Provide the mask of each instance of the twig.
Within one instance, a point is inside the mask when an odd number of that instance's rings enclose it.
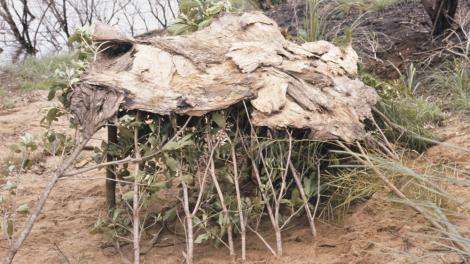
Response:
[[[131,264],[131,261],[125,257],[124,253],[122,251],[121,247],[119,243],[120,242],[116,240],[114,244],[115,244],[115,247],[118,251],[121,257],[122,262],[126,264]]]
[[[402,132],[403,133],[409,133],[418,138],[424,141],[429,142],[434,144],[438,144],[456,149],[469,153],[470,153],[470,149],[456,145],[445,142],[442,142],[428,138],[420,136],[420,135],[414,132],[409,130],[402,126],[393,122],[383,113],[378,109],[376,107],[372,107],[372,110],[383,118],[383,119],[389,126],[398,130]]]
[[[59,247],[56,242],[55,244],[54,242],[54,246],[56,249],[60,254],[63,258],[66,263],[69,264],[71,263],[67,256],[64,253]]]
[[[277,253],[276,252],[263,237],[263,235],[262,237],[260,233],[253,229],[248,225],[247,224],[247,228],[258,236],[258,237],[265,245],[270,251],[274,256],[277,256]]]
[[[157,244],[157,242],[159,238],[161,233],[165,227],[166,226],[162,226],[159,231],[158,231],[156,235],[153,236],[151,240],[150,240],[148,244],[148,248],[144,250],[143,249],[143,254],[145,254],[149,252],[153,247],[156,242]]]
[[[149,160],[154,157],[160,154],[161,154],[162,150],[161,150],[154,153],[138,158],[134,158],[128,157],[123,159],[110,162],[107,162],[99,164],[78,170],[70,172],[64,173],[60,177],[74,176],[75,175],[82,174],[86,172],[102,168],[108,166],[112,165],[116,165],[132,163],[136,163]],[[162,149],[168,144],[172,142],[182,133],[189,123],[191,119],[191,117],[189,117],[184,125],[177,131],[173,137],[162,146]]]
[[[218,182],[217,177],[215,173],[215,169],[214,162],[213,158],[211,158],[210,163],[210,170],[212,178],[212,180],[218,194],[220,202],[223,212],[225,219],[226,217],[227,225],[227,229],[228,243],[229,251],[231,256],[235,255],[234,249],[233,236],[232,227],[229,214],[222,191]]]
[[[265,169],[272,194],[275,209],[274,213],[270,201],[263,184],[261,180],[261,176],[259,171],[257,165],[252,157],[250,158],[252,165],[253,171],[255,174],[256,180],[266,208],[272,225],[275,232],[276,238],[276,242],[277,250],[276,255],[282,256],[282,242],[281,229],[279,225],[278,209],[278,205],[281,201],[277,198],[275,189],[271,179],[272,175],[269,170],[264,158],[263,153],[259,152],[261,162]],[[254,127],[251,121],[249,111],[244,101],[244,106],[251,129],[252,141],[256,141],[259,146],[259,141],[254,129]],[[288,161],[290,160],[290,156],[291,148],[289,148]],[[243,144],[246,152],[249,153],[247,147]],[[282,195],[279,196],[282,198]],[[290,143],[291,146],[291,140]]]
[[[14,242],[3,262],[4,264],[8,264],[12,263],[15,256],[18,251],[19,250],[30,233],[49,196],[51,192],[58,180],[73,163],[77,158],[81,152],[83,148],[88,142],[90,137],[86,137],[77,145],[76,145],[72,152],[66,159],[62,161],[55,173],[49,181],[43,192],[40,197],[38,202],[27,219],[25,224],[17,239]]]
[[[242,255],[241,257],[244,262],[246,259],[246,227],[245,220],[243,212],[243,205],[242,203],[240,190],[239,183],[239,179],[236,155],[234,143],[230,141],[231,145],[232,161],[233,165],[234,181],[235,188],[237,201],[237,205],[239,217],[240,224],[241,246]]]
[[[135,264],[140,264],[140,233],[139,231],[140,223],[139,210],[140,212],[139,203],[139,184],[140,164],[135,164],[135,168],[133,188],[133,238],[134,260]],[[134,127],[134,150],[136,159],[141,159],[139,144],[138,127]],[[140,115],[138,111],[137,116],[137,121],[140,121]]]
[[[289,165],[291,170],[298,189],[299,191],[304,204],[303,206],[308,218],[311,231],[311,232],[314,237],[318,234],[317,233],[315,225],[314,215],[312,215],[308,202],[308,198],[305,193],[301,180],[292,162],[290,161],[289,160]]]
[[[188,187],[184,180],[182,180],[183,192],[183,209],[185,214],[186,224],[186,251],[185,255],[187,264],[192,264],[193,260],[193,247],[194,243],[193,236],[193,225],[192,220],[193,216],[190,211],[189,207]]]

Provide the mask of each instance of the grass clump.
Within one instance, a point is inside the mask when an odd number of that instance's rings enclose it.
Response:
[[[338,0],[338,7],[342,12],[347,13],[353,10],[357,10],[361,12],[374,11],[383,11],[400,3],[404,1],[402,0]]]
[[[468,61],[462,60],[455,60],[443,69],[439,71],[433,76],[433,80],[435,81],[435,85],[438,90],[443,90],[447,92],[451,100],[446,100],[448,101],[444,104],[452,110],[461,112],[470,113],[470,66]]]
[[[6,90],[3,86],[0,86],[0,110],[5,109],[10,109],[14,107],[15,103],[15,101],[8,96],[8,92]]]
[[[319,12],[319,5],[322,0],[307,0],[306,4],[306,8],[305,27],[303,34],[300,34],[300,38],[306,42],[310,42],[320,40],[322,37],[321,18]]]
[[[15,76],[20,88],[25,91],[39,90],[43,90],[47,89],[54,84],[53,76],[55,71],[71,64],[76,55],[74,54],[64,54],[60,55],[56,55],[40,57],[30,57],[19,63],[5,67],[4,70],[11,72]]]
[[[376,107],[379,113],[383,115],[380,119],[386,136],[390,141],[400,143],[406,147],[421,152],[427,149],[432,143],[426,139],[435,138],[431,128],[438,124],[442,119],[442,111],[438,104],[430,101],[426,98],[416,95],[414,92],[419,85],[416,81],[414,68],[411,66],[407,75],[401,75],[401,79],[389,81],[382,81],[370,74],[366,73],[361,73],[362,79],[366,84],[375,88],[379,94],[381,98]]]
[[[378,109],[390,119],[394,123],[404,128],[407,132],[398,130],[394,128],[389,128],[385,131],[388,138],[401,143],[412,149],[422,152],[432,144],[422,138],[433,138],[434,136],[431,128],[442,119],[442,114],[438,105],[420,97],[402,97],[389,100],[381,100],[378,104]]]
[[[323,199],[320,216],[329,220],[336,220],[341,222],[352,205],[366,201],[375,193],[383,189],[383,185],[377,177],[365,169],[357,168],[344,168],[344,167],[333,173],[329,172],[324,173],[323,178],[324,187],[322,201]]]

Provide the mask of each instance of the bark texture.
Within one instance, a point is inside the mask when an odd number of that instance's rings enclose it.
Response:
[[[371,106],[375,105],[378,97],[375,91],[356,78],[358,54],[350,47],[341,48],[325,41],[320,41],[298,45],[288,41],[284,38],[275,22],[262,14],[256,13],[227,14],[214,21],[209,27],[191,34],[182,36],[164,36],[135,40],[107,27],[97,26],[94,37],[96,41],[105,42],[107,48],[91,66],[71,94],[71,109],[80,125],[90,132],[98,125],[111,118],[120,106],[128,110],[140,110],[162,115],[175,114],[193,116],[201,116],[212,111],[225,109],[243,100],[250,102],[252,107],[252,120],[254,125],[275,128],[291,128],[311,129],[313,139],[339,139],[350,141],[363,138],[365,133],[363,121],[371,116]]]

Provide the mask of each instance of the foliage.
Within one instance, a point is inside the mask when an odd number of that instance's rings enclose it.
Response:
[[[63,54],[59,55],[55,55],[40,57],[29,57],[20,63],[5,67],[5,70],[13,73],[17,80],[21,89],[25,91],[38,90],[44,90],[49,88],[53,83],[53,76],[56,70],[71,64],[76,57],[76,54]]]
[[[343,163],[343,166],[331,165],[330,168],[335,168],[338,166],[336,171],[332,172],[328,171],[322,175],[325,187],[322,193],[323,198],[320,216],[330,220],[343,220],[351,205],[358,203],[364,202],[368,199],[375,193],[383,189],[383,185],[377,177],[368,170],[361,168],[345,168]]]
[[[28,204],[17,205],[16,200],[18,185],[20,184],[18,175],[29,166],[32,164],[32,154],[37,150],[38,146],[31,134],[25,133],[22,137],[21,135],[19,142],[11,146],[12,151],[20,157],[14,163],[12,158],[6,162],[8,176],[17,176],[8,179],[2,187],[3,192],[0,192],[0,214],[2,218],[0,221],[0,234],[5,234],[8,239],[12,238],[16,225],[16,215],[18,214],[24,216],[29,214],[30,210]]]
[[[71,87],[78,82],[80,76],[98,51],[98,47],[92,42],[90,28],[84,27],[77,30],[75,34],[71,35],[69,41],[71,44],[75,45],[75,49],[72,55],[74,59],[67,64],[63,65],[55,70],[53,75],[50,79],[50,84],[49,89],[48,100],[52,100],[57,99],[61,104],[60,106],[52,107],[48,109],[47,113],[41,121],[41,125],[48,130],[44,135],[44,142],[45,150],[50,154],[54,155],[66,149],[69,149],[73,144],[71,138],[64,133],[60,133],[54,130],[53,123],[58,121],[61,116],[67,115],[68,99],[68,93]]]
[[[442,113],[440,107],[436,104],[422,97],[414,95],[414,92],[419,85],[416,81],[414,66],[410,66],[407,75],[401,75],[401,79],[389,81],[382,81],[370,74],[366,73],[361,73],[362,80],[367,84],[375,88],[379,94],[381,98],[377,105],[377,109],[386,116],[388,120],[382,120],[383,127],[387,136],[391,141],[402,143],[408,148],[414,149],[421,152],[432,144],[427,140],[422,139],[435,137],[430,129],[442,120]],[[387,122],[390,121],[404,129],[398,129]]]
[[[221,14],[225,12],[234,12],[243,9],[242,0],[241,2],[226,0],[222,1],[206,0],[183,0],[179,2],[180,6],[180,13],[174,23],[168,27],[168,31],[175,35],[179,35],[186,34],[200,30],[210,25],[213,20]]]
[[[470,113],[470,65],[468,61],[469,60],[457,59],[445,65],[444,69],[438,71],[431,77],[434,82],[435,90],[440,92],[444,91],[448,93],[450,100],[446,100],[446,104],[453,110],[457,111],[461,111],[465,113]]]
[[[7,90],[3,88],[5,87],[0,86],[0,109],[9,109],[14,108],[15,104],[14,100],[9,96]]]
[[[316,41],[322,39],[322,22],[321,17],[319,11],[319,4],[323,1],[319,0],[307,0],[306,5],[306,15],[304,24],[304,28],[299,34],[300,39],[306,42],[311,42]]]
[[[21,155],[21,159],[22,161],[19,170],[23,169],[26,167],[30,160],[31,153],[35,151],[37,149],[37,145],[33,138],[31,134],[27,133],[24,134],[24,135],[20,137],[20,142],[11,146],[11,149],[16,153]]]
[[[338,0],[338,7],[341,11],[346,13],[355,10],[362,12],[375,11],[383,11],[398,4],[408,0]]]

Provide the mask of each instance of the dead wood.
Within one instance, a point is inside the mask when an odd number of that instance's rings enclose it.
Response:
[[[246,13],[241,15],[227,14],[219,18],[208,27],[192,34],[181,36],[160,36],[144,39],[135,40],[102,28],[98,24],[94,37],[96,41],[107,42],[107,46],[132,45],[126,52],[116,54],[103,52],[74,88],[70,96],[71,110],[80,125],[88,132],[112,117],[120,106],[127,110],[140,110],[162,115],[177,115],[200,116],[210,112],[228,108],[244,100],[251,102],[253,125],[275,128],[287,128],[311,129],[313,139],[340,139],[350,141],[363,138],[365,134],[363,120],[371,117],[371,106],[375,105],[377,98],[375,90],[365,85],[356,78],[358,56],[351,47],[341,48],[325,41],[297,45],[284,38],[275,22],[260,13]]]

